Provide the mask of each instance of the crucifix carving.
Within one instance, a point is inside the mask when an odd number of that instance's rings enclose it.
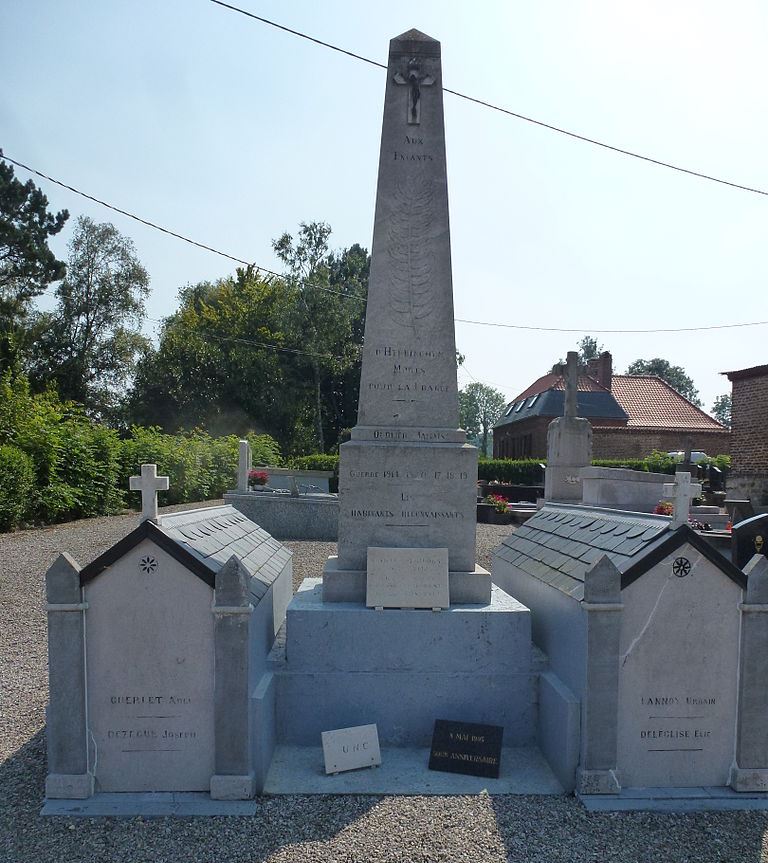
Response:
[[[412,57],[408,62],[406,76],[398,71],[393,77],[394,82],[399,85],[408,85],[407,121],[409,125],[420,125],[421,86],[429,86],[434,84],[434,79],[431,75],[421,72],[421,65],[418,59]]]
[[[564,417],[578,417],[578,391],[579,369],[578,353],[570,350],[567,354],[567,361],[565,371],[565,400]]]
[[[149,520],[156,521],[158,516],[157,503],[157,491],[169,489],[169,476],[157,476],[157,466],[153,464],[141,464],[141,476],[132,476],[129,480],[130,490],[142,492],[142,521]]]
[[[663,497],[674,500],[674,511],[671,528],[675,529],[687,523],[690,505],[692,498],[700,495],[702,490],[701,483],[691,483],[691,473],[679,471],[675,475],[675,482],[663,484]]]

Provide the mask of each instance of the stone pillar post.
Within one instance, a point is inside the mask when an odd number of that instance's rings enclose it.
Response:
[[[247,440],[239,440],[239,453],[237,483],[237,492],[244,493],[248,491],[248,474],[251,468],[251,449]]]
[[[215,758],[215,773],[211,779],[211,797],[215,799],[247,799],[253,797],[255,788],[251,759],[250,686],[249,650],[250,646],[250,625],[253,606],[250,602],[248,589],[249,575],[234,554],[216,573],[213,612],[215,616],[214,631],[215,651],[214,710]]]
[[[46,779],[46,797],[84,799],[92,795],[94,788],[94,776],[89,772],[87,734],[84,613],[87,605],[82,601],[79,565],[66,554],[61,554],[46,573],[46,589],[48,628],[49,694],[47,726],[48,775]]]
[[[731,773],[730,784],[735,791],[768,791],[768,690],[768,571],[768,559],[763,555],[754,555],[743,570],[748,577],[745,602],[740,606],[742,614],[736,754],[736,763]]]
[[[588,569],[585,575],[584,599],[582,605],[586,615],[586,668],[585,685],[582,697],[582,721],[580,766],[577,775],[577,791],[582,794],[599,794],[618,793],[621,789],[617,774],[617,743],[620,637],[623,605],[621,599],[620,573],[608,556],[603,556]]]

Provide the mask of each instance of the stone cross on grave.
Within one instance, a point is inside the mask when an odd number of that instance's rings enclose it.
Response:
[[[675,475],[675,482],[663,484],[663,496],[674,501],[674,512],[671,527],[675,529],[687,523],[691,499],[701,494],[702,488],[701,483],[691,483],[691,473],[679,471]]]
[[[142,521],[150,520],[155,522],[158,516],[157,501],[157,491],[169,489],[169,476],[157,476],[157,464],[141,464],[141,476],[132,476],[129,480],[129,486],[132,491],[140,491],[142,495]]]
[[[409,125],[420,125],[421,86],[429,86],[433,84],[435,79],[426,73],[422,74],[420,61],[416,58],[411,58],[408,63],[406,76],[399,71],[392,77],[396,84],[409,86],[408,95],[407,121]]]
[[[567,363],[565,369],[565,400],[564,417],[578,417],[578,392],[579,368],[578,353],[570,350],[567,354]]]

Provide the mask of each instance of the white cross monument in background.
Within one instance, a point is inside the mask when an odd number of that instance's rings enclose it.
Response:
[[[142,492],[142,521],[149,520],[156,521],[158,516],[157,491],[169,489],[169,476],[157,476],[157,464],[141,464],[141,476],[132,476],[129,480],[130,490]]]
[[[676,472],[675,477],[675,482],[663,484],[663,495],[665,499],[670,499],[674,501],[674,510],[671,527],[675,529],[687,523],[691,500],[702,493],[702,485],[698,483],[691,483],[691,472]]]

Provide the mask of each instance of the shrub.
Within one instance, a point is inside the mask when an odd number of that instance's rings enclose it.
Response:
[[[215,438],[200,429],[168,435],[155,426],[147,428],[134,426],[128,439],[123,442],[121,473],[121,486],[126,488],[130,476],[138,473],[143,462],[157,464],[159,474],[168,475],[170,487],[163,499],[164,505],[220,498],[226,490],[235,488],[238,457],[239,438],[235,435]],[[282,460],[276,440],[267,435],[249,435],[254,465],[263,462],[278,466]]]
[[[478,479],[488,481],[495,480],[502,483],[522,485],[541,485],[543,481],[543,471],[540,466],[545,460],[529,459],[514,460],[510,459],[488,459],[478,463]]]
[[[117,433],[90,420],[76,404],[61,402],[53,389],[38,395],[31,395],[26,377],[7,374],[0,381],[0,444],[11,444],[28,455],[33,465],[35,482],[25,502],[25,517],[30,520],[49,522],[113,512],[122,504],[122,495],[116,484],[121,446]]]
[[[15,446],[8,444],[0,445],[0,530],[8,530],[18,526],[27,515],[29,506],[34,497],[35,477],[34,465],[30,456]]]
[[[334,476],[329,479],[329,491],[332,493],[338,493],[339,454],[314,454],[305,456],[297,456],[289,459],[287,466],[294,469],[301,470],[334,471]]]

